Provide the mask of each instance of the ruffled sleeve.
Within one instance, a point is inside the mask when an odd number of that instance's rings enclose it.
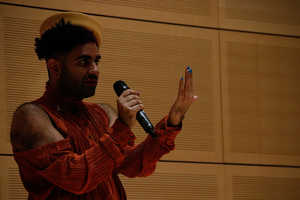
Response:
[[[128,147],[125,152],[125,159],[118,169],[118,171],[128,177],[144,177],[150,175],[154,172],[156,167],[156,163],[160,160],[163,155],[168,153],[172,150],[174,150],[175,146],[174,142],[177,135],[182,129],[182,124],[177,127],[167,127],[167,120],[170,115],[166,115],[155,127],[155,132],[158,136],[157,139],[153,139],[150,135],[140,144],[136,146]]]
[[[51,182],[55,185],[74,194],[82,194],[92,190],[101,182],[111,176],[113,170],[123,162],[125,156],[118,147],[116,147],[115,143],[107,134],[103,137],[101,137],[98,144],[79,155],[75,153],[69,139],[67,139],[47,144],[37,148],[26,151],[18,152],[14,152],[14,158],[21,168],[19,169],[35,172],[45,179]],[[23,177],[25,187],[32,182],[35,177]],[[27,174],[21,173],[25,176]]]

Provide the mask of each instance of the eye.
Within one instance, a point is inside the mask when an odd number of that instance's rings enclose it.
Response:
[[[79,63],[83,65],[87,64],[88,63],[88,59],[82,59],[78,61],[80,62]]]
[[[82,58],[84,59],[80,59],[78,62],[78,65],[82,67],[86,67],[90,65],[91,65],[91,60],[86,58]]]
[[[98,65],[100,61],[100,59],[96,59],[95,62],[96,65]]]

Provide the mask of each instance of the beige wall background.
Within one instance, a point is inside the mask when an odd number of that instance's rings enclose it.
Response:
[[[10,144],[9,133],[11,120],[14,110],[22,103],[34,100],[43,94],[47,75],[45,63],[38,60],[34,52],[34,38],[38,36],[39,25],[45,18],[59,11],[77,11],[92,15],[101,22],[104,28],[104,38],[100,50],[102,57],[100,64],[100,82],[95,96],[85,101],[104,102],[116,107],[115,102],[116,98],[112,86],[115,81],[122,79],[132,88],[141,92],[147,115],[154,124],[166,114],[176,97],[178,81],[187,65],[193,67],[195,93],[200,97],[187,112],[182,131],[176,140],[176,149],[161,159],[154,174],[146,178],[129,179],[120,175],[130,200],[149,199],[175,199],[182,200],[197,199],[232,200],[252,199],[275,200],[300,199],[300,42],[300,2],[295,0],[258,1],[248,0],[187,0],[183,1],[159,0],[129,1],[111,0],[107,1],[95,0],[55,0],[49,1],[27,0],[0,0],[0,199],[27,199],[27,194],[22,185],[17,166],[14,161]],[[133,129],[137,137],[137,142],[141,142],[146,136],[141,128],[137,126]]]

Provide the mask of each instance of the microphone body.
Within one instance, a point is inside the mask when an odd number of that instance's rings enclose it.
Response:
[[[153,139],[156,139],[157,137],[157,136],[154,131],[154,127],[146,115],[146,113],[142,110],[141,110],[137,112],[136,116],[137,120],[142,127],[146,133],[150,134]],[[119,96],[127,89],[130,89],[125,82],[124,82],[120,80],[114,83],[113,87],[118,97]]]

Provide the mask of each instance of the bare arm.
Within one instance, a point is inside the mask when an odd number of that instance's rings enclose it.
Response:
[[[16,110],[14,114],[12,123],[10,137],[11,135],[11,143],[14,151],[22,151],[32,149],[49,143],[58,141],[64,139],[62,135],[56,130],[51,121],[49,117],[43,109],[39,106],[35,104],[27,103],[22,105]]]
[[[107,104],[101,103],[97,105],[99,105],[107,114],[109,119],[109,128],[110,128],[118,117],[118,115],[116,111],[115,112],[114,108]]]

